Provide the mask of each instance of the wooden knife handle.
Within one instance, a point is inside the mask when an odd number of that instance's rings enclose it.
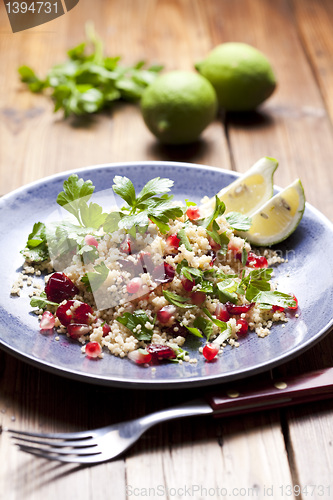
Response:
[[[291,405],[328,398],[333,396],[333,368],[327,368],[291,377],[278,378],[277,380],[249,381],[240,380],[230,384],[226,384],[222,391],[212,391],[206,398],[213,409],[215,417],[244,413],[278,407]]]

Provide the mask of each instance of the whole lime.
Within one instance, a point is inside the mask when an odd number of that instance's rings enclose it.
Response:
[[[195,66],[199,73],[209,80],[215,88],[220,106],[225,109],[231,111],[246,111],[253,110],[270,96],[273,92],[276,86],[276,79],[273,70],[269,61],[260,51],[249,45],[242,43],[230,42],[219,45],[213,49],[203,61],[196,64]]]
[[[216,115],[218,105],[215,90],[209,81],[197,73],[185,71],[172,71],[157,77],[154,81],[144,92],[141,101],[141,108],[144,121],[151,132],[162,142],[168,144],[180,144],[194,142]]]

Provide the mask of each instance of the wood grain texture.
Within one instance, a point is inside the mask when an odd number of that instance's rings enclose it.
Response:
[[[12,35],[2,2],[0,8],[0,87],[0,195],[46,175],[94,164],[140,160],[179,160],[244,171],[262,155],[276,156],[280,162],[275,183],[284,186],[300,175],[305,187],[307,199],[331,218],[332,209],[333,170],[332,95],[332,73],[330,64],[332,53],[332,6],[329,0],[256,0],[148,0],[98,1],[80,0],[79,4],[66,15],[45,25]],[[279,489],[283,485],[331,484],[333,404],[329,401],[292,409],[218,420],[202,417],[164,424],[150,430],[129,452],[125,458],[90,468],[62,465],[33,458],[18,452],[4,432],[0,437],[0,455],[3,459],[0,471],[0,492],[4,492],[7,500],[79,499],[144,498],[184,498],[184,488],[196,488],[194,498],[237,498],[234,488],[245,488],[248,498],[267,499],[267,488],[273,488],[273,499],[297,498]],[[206,129],[201,140],[194,145],[183,147],[167,147],[159,145],[145,127],[137,105],[116,104],[111,111],[87,120],[63,120],[60,114],[52,114],[52,104],[44,97],[28,93],[17,79],[17,67],[27,63],[43,76],[52,64],[63,61],[66,49],[84,40],[84,24],[92,19],[109,55],[119,54],[128,65],[141,59],[165,64],[165,69],[192,69],[194,62],[203,58],[212,47],[226,41],[243,41],[258,47],[269,57],[277,74],[279,84],[276,92],[258,112],[244,116],[228,115],[225,120],[220,117]],[[80,430],[132,418],[204,394],[205,389],[173,392],[125,391],[88,385],[52,375],[30,366],[0,351],[0,425],[24,429],[52,431]],[[306,353],[278,368],[277,373],[290,374],[333,365],[333,340],[329,336]],[[311,498],[327,498],[317,490]],[[226,488],[227,494],[221,495],[217,488]],[[215,488],[214,494],[208,493],[209,488]]]

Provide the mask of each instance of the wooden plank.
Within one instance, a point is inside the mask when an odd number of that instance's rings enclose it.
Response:
[[[307,56],[331,118],[333,121],[333,97],[331,89],[333,88],[333,73],[332,64],[333,42],[332,34],[333,26],[333,3],[329,0],[319,0],[315,2],[308,0],[292,0],[295,18],[303,44],[304,50]]]

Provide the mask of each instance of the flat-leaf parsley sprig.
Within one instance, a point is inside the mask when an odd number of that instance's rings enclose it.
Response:
[[[137,196],[135,190],[133,183],[127,177],[115,176],[113,188],[114,192],[120,196],[126,203],[120,211],[112,212],[107,217],[103,227],[106,232],[113,232],[119,229],[123,229],[128,233],[135,238],[137,232],[144,233],[147,229],[150,221],[156,224],[162,234],[166,234],[169,230],[169,221],[183,216],[185,208],[176,206],[172,200],[173,197],[167,194],[173,185],[173,180],[158,177],[150,180],[142,189]]]

